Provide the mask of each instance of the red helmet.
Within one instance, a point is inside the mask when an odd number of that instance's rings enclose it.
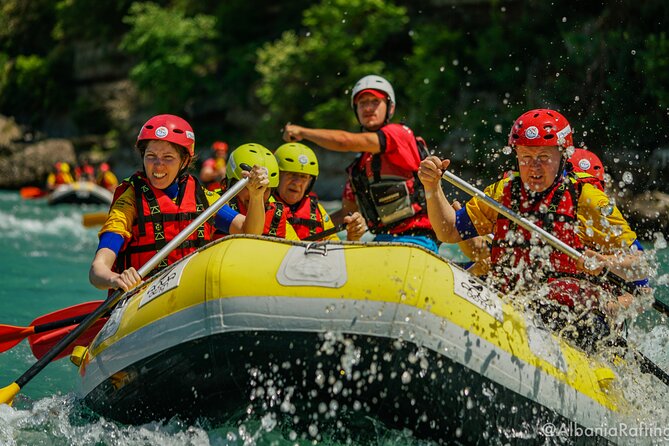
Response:
[[[108,163],[106,162],[102,162],[99,167],[99,170],[102,172],[106,172],[110,170],[110,167]]]
[[[568,122],[564,116],[556,111],[548,109],[535,109],[527,112],[517,118],[512,127],[508,141],[509,146],[513,147],[520,145],[533,147],[544,146],[559,146],[565,148],[573,146],[573,132]]]
[[[153,116],[143,125],[137,138],[136,147],[141,141],[148,140],[162,140],[174,143],[187,149],[190,156],[194,156],[194,134],[192,128],[188,122],[178,116],[167,114]]]
[[[222,141],[215,141],[212,145],[212,149],[217,152],[220,151],[227,154],[228,150],[228,145],[226,142]]]
[[[602,181],[604,181],[604,168],[602,163],[598,156],[586,149],[576,148],[573,155],[569,159],[575,172],[585,172],[597,178]]]

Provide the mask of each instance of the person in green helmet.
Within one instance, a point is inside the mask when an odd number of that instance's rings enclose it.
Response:
[[[311,237],[335,227],[327,212],[319,202],[317,194],[312,190],[319,173],[318,159],[312,149],[302,143],[287,143],[280,146],[274,154],[277,160],[280,173],[278,187],[273,191],[273,195],[277,201],[284,204],[288,213],[288,220],[295,230],[300,239]],[[364,219],[359,212],[355,212],[343,218],[346,225],[347,240],[356,241],[360,239],[367,229]],[[323,240],[340,240],[336,233],[323,238]]]
[[[276,201],[271,194],[271,190],[279,185],[279,168],[275,157],[266,147],[255,143],[247,143],[238,147],[230,154],[226,168],[227,188],[231,187],[234,183],[242,178],[241,164],[257,165],[266,168],[269,181],[269,186],[264,194],[265,210],[265,222],[262,234],[292,240],[300,240],[295,231],[288,221],[288,214],[284,205]],[[228,205],[245,216],[248,207],[249,194],[243,189]]]

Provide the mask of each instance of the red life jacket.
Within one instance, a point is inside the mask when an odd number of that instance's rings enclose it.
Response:
[[[323,216],[318,205],[318,196],[313,192],[311,192],[295,205],[295,210],[293,211],[291,206],[287,205],[278,195],[275,195],[275,199],[283,205],[288,216],[288,220],[295,230],[300,240],[323,231]]]
[[[407,168],[403,168],[388,162],[383,153],[364,153],[356,159],[347,168],[350,183],[360,210],[366,220],[371,232],[375,234],[382,233],[428,235],[436,239],[427,215],[424,189],[417,176],[417,171]],[[421,160],[428,156],[429,152],[422,138],[418,137],[415,145]]]
[[[62,172],[57,172],[54,177],[54,185],[57,185],[70,184],[72,181],[71,177],[67,174]]]
[[[576,233],[578,197],[583,183],[580,178],[569,176],[558,182],[554,186],[537,197],[531,197],[522,185],[517,173],[504,186],[501,203],[518,214],[527,218],[574,249],[583,250],[584,246]],[[535,259],[530,259],[531,233],[499,213],[494,228],[494,237],[491,253],[493,269],[503,282],[502,288],[508,288],[509,284],[515,282],[514,278],[509,276],[507,268],[517,266],[522,259],[527,267],[539,269],[544,266],[549,270],[545,273],[549,283],[561,277],[587,278],[578,268],[575,261],[560,251],[552,249],[549,256],[549,265],[543,265]],[[575,304],[567,292],[553,296],[559,303],[571,306]],[[509,231],[513,231],[514,236],[510,236]]]
[[[262,235],[266,235],[285,239],[286,235],[286,225],[288,221],[288,214],[285,210],[284,204],[280,202],[270,200],[265,203],[265,222]],[[228,204],[231,208],[244,215],[246,215],[247,209],[234,197]],[[219,231],[216,235],[216,239],[226,235]]]
[[[121,272],[131,266],[138,269],[142,266],[207,208],[209,203],[200,183],[192,175],[185,175],[179,178],[179,191],[174,201],[162,190],[154,188],[145,178],[143,173],[138,172],[120,184],[114,195],[114,203],[128,187],[134,189],[138,216],[132,227],[130,240],[121,250],[114,266],[114,271]],[[200,227],[175,249],[153,270],[152,274],[161,270],[211,241],[214,232],[213,217]]]

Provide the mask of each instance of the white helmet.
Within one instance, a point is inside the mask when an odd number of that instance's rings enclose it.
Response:
[[[379,91],[385,93],[388,97],[388,114],[387,119],[392,118],[391,107],[392,104],[396,104],[394,91],[392,85],[383,77],[376,75],[367,75],[359,80],[354,86],[351,95],[351,107],[355,110],[354,98],[362,91],[370,89]]]

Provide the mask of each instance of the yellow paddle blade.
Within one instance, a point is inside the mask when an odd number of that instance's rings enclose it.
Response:
[[[14,382],[8,386],[0,389],[0,404],[6,404],[11,406],[13,399],[20,390],[20,388],[18,384]]]
[[[82,222],[83,226],[87,227],[100,226],[105,222],[109,214],[105,211],[106,212],[87,213],[82,215]]]

